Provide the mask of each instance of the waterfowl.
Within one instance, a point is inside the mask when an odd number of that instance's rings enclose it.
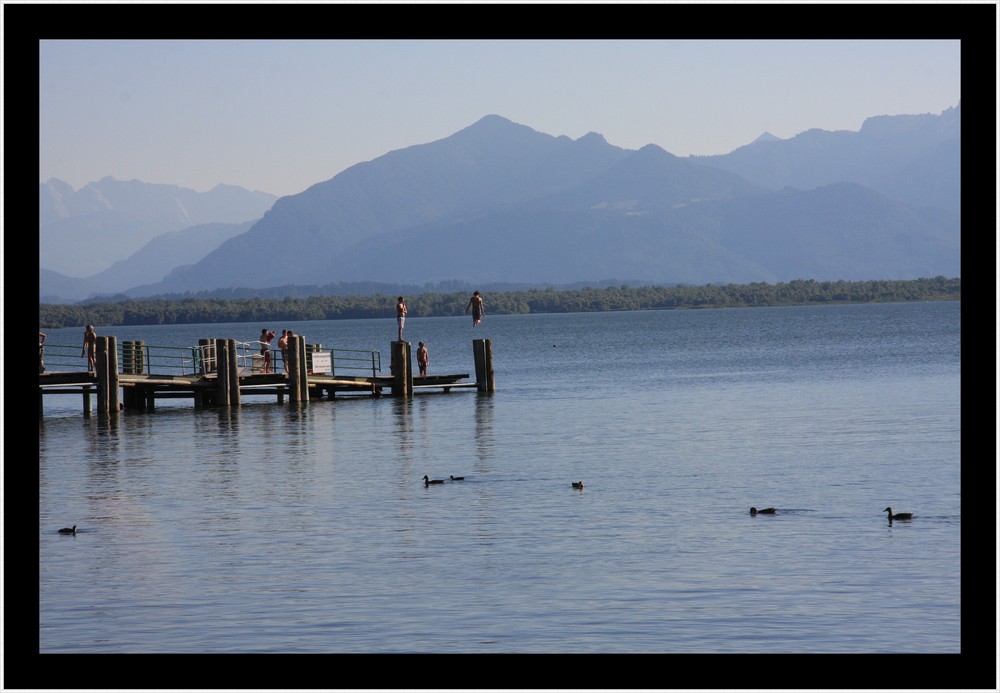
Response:
[[[907,520],[912,519],[913,515],[912,513],[899,513],[893,514],[891,507],[888,507],[883,510],[888,513],[888,517],[890,521],[895,520]]]
[[[441,484],[445,482],[441,479],[431,479],[425,474],[423,478],[425,486],[433,484]]]
[[[771,507],[758,510],[756,507],[750,507],[750,515],[765,514],[776,514],[776,508]]]
[[[580,482],[572,482],[572,488],[577,489],[581,489],[581,491],[584,487],[584,485],[582,481],[578,481]]]
[[[465,477],[463,476],[457,476],[459,477],[454,476],[450,476],[450,479],[454,481],[460,481],[465,479]]]
[[[63,534],[76,534],[76,525],[74,525],[70,528],[62,528],[58,530],[58,533]]]

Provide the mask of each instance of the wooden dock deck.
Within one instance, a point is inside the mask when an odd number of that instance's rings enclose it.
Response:
[[[244,396],[274,396],[279,404],[287,398],[293,402],[333,399],[340,395],[379,397],[386,391],[395,396],[411,396],[416,392],[438,391],[448,393],[455,389],[475,389],[482,392],[493,392],[492,350],[488,340],[473,341],[477,377],[475,381],[468,381],[469,373],[422,375],[412,374],[409,342],[392,342],[392,375],[349,376],[307,372],[304,339],[299,337],[289,350],[289,373],[263,373],[238,369],[236,358],[229,359],[226,352],[234,350],[221,339],[217,354],[213,354],[211,372],[173,375],[127,372],[119,372],[115,337],[99,338],[96,372],[66,371],[46,371],[39,374],[39,417],[43,414],[44,395],[78,394],[82,397],[84,415],[89,416],[93,409],[92,398],[96,398],[98,415],[129,409],[153,410],[157,399],[189,398],[198,407],[238,406]]]

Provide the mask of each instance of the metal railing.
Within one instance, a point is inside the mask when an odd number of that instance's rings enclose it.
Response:
[[[341,374],[345,371],[359,371],[370,372],[373,377],[381,372],[380,352],[372,351],[341,349],[330,349],[332,368],[332,372],[335,376],[340,370]]]
[[[171,375],[204,375],[215,372],[217,361],[214,339],[210,343],[189,347],[151,346],[139,341],[118,341],[117,352],[119,371],[123,374]],[[307,358],[311,360],[312,353],[327,351],[331,356],[332,373],[341,375],[364,374],[378,375],[381,371],[380,352],[368,350],[336,349],[323,350],[321,345],[307,345]],[[86,372],[88,364],[86,355],[80,357],[80,346],[54,344],[46,342],[42,351],[42,362],[46,372]],[[238,370],[259,373],[263,371],[263,356],[260,352],[261,342],[236,342],[237,366]],[[277,373],[284,373],[283,358],[280,349],[271,349],[271,371]]]

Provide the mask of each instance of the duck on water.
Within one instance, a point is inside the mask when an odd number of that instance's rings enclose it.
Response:
[[[908,520],[912,519],[913,515],[912,513],[893,513],[891,507],[886,507],[883,512],[887,512],[889,521],[891,522],[894,520]]]
[[[776,508],[772,507],[765,508],[761,509],[757,509],[756,507],[750,507],[750,513],[753,517],[759,514],[776,514]]]
[[[58,533],[63,534],[71,534],[75,535],[77,527],[78,526],[74,525],[71,527],[65,527],[58,530]]]
[[[434,484],[443,484],[445,480],[441,479],[431,479],[426,475],[424,475],[423,480],[426,486]]]

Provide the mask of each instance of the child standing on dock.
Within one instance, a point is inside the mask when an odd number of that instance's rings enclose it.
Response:
[[[45,370],[44,365],[44,343],[46,339],[46,333],[39,331],[39,374],[44,373]]]

